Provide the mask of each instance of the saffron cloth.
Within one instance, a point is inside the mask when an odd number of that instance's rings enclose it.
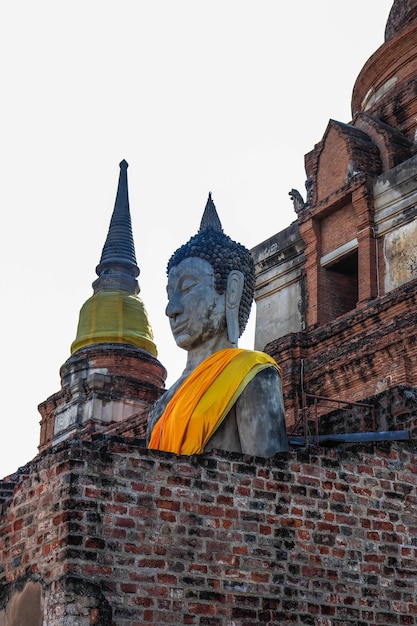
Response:
[[[182,384],[166,407],[164,412],[155,425],[149,444],[149,448],[172,452],[182,456],[202,453],[206,444],[220,425],[248,383],[263,369],[274,366],[281,374],[281,369],[272,357],[262,352],[233,348],[228,348],[212,354],[199,365]]]

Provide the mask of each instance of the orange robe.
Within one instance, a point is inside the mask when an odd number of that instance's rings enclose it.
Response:
[[[227,348],[214,353],[201,363],[182,384],[166,407],[164,412],[155,425],[149,443],[149,448],[187,455],[202,453],[206,444],[220,425],[246,386],[258,372],[267,367],[275,367],[281,373],[281,369],[267,353],[233,348]]]

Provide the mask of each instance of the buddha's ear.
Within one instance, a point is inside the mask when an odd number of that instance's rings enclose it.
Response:
[[[239,307],[242,295],[244,283],[244,277],[243,273],[237,270],[232,270],[228,275],[226,291],[226,317],[228,336],[229,340],[233,345],[237,346],[238,340],[240,335],[239,326]]]

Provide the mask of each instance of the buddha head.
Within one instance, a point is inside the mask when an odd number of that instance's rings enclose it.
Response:
[[[186,243],[176,250],[169,260],[167,268],[168,280],[168,304],[166,312],[170,320],[175,339],[180,346],[189,349],[190,332],[188,342],[179,340],[181,322],[175,327],[175,317],[178,315],[173,294],[177,286],[181,287],[180,291],[183,295],[192,298],[193,318],[199,327],[200,336],[194,332],[194,341],[203,340],[206,336],[227,330],[228,339],[232,345],[236,345],[247,324],[253,299],[255,279],[254,263],[250,251],[224,234],[215,206],[209,194],[199,231]],[[193,296],[188,296],[188,292],[195,290]]]

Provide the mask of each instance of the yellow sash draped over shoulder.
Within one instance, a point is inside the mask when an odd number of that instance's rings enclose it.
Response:
[[[214,353],[201,363],[182,384],[166,407],[164,412],[154,427],[149,444],[149,448],[187,455],[202,453],[206,444],[224,419],[246,386],[258,372],[267,367],[275,367],[281,375],[281,369],[272,357],[262,352],[233,348],[227,348]]]

